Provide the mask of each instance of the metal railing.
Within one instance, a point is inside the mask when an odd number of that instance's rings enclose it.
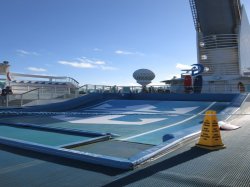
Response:
[[[52,101],[53,100],[61,100],[78,97],[77,96],[76,91],[78,90],[70,88],[69,88],[65,90],[64,87],[61,91],[59,87],[40,87],[42,88],[37,88],[31,89],[25,92],[19,93],[21,92],[17,92],[17,90],[13,90],[13,94],[5,96],[0,96],[1,101],[0,106],[3,107],[19,107],[27,104],[32,102],[32,105],[36,105],[40,103],[48,103]]]
[[[203,37],[200,38],[200,45],[201,49],[212,49],[217,48],[234,47],[238,48],[238,35],[236,34],[218,34],[214,35],[211,35]]]
[[[78,88],[63,86],[58,85],[56,86],[49,85],[39,86],[31,85],[33,86],[14,85],[16,86],[12,86],[12,90],[14,94],[22,94],[30,91],[31,90],[38,89],[39,87],[39,91],[41,94],[41,98],[45,98],[43,99],[49,98],[47,99],[51,98],[60,97],[60,96],[69,95],[75,93],[75,89],[76,91]]]
[[[170,93],[195,93],[197,89],[198,90],[201,90],[201,93],[237,93],[250,92],[250,85],[238,86],[240,85],[234,84],[203,84],[203,86],[201,87],[193,87],[195,86],[190,87],[189,91],[186,90],[184,86],[181,85],[171,86],[170,91]]]
[[[186,93],[184,85],[180,84],[181,85],[157,85],[147,86],[144,90],[142,86],[117,86],[97,85],[93,85],[87,84],[89,85],[84,85],[78,89],[77,93],[77,97],[83,95],[83,94],[94,93],[143,93],[141,92],[148,93]],[[250,92],[250,85],[246,84],[242,87],[241,88],[236,84],[221,84],[207,83],[202,85],[201,93],[235,93],[246,92]],[[189,93],[194,93],[194,90],[201,89],[198,87],[194,87],[192,86]]]
[[[42,75],[28,74],[16,73],[12,72],[11,74],[15,77],[15,80],[12,82],[39,82],[44,82],[55,83],[55,84],[60,82],[75,85],[73,86],[77,87],[79,86],[79,82],[74,79],[75,78],[60,76],[52,76]],[[30,79],[31,77],[33,81],[30,81]]]
[[[54,100],[61,100],[79,97],[85,94],[94,93],[116,93],[120,94],[139,93],[158,93],[162,94],[177,93],[190,93],[188,94],[196,93],[200,89],[202,93],[235,93],[250,92],[250,84],[245,84],[244,86],[240,86],[236,84],[213,84],[203,84],[202,88],[198,87],[191,87],[187,90],[182,84],[174,85],[154,85],[145,87],[139,86],[119,86],[95,85],[87,84],[80,87],[78,89],[72,90],[66,93],[65,92],[59,93],[61,92],[56,92],[52,89],[36,88],[28,91],[21,94],[14,94],[5,96],[0,96],[1,100],[0,107],[19,107],[27,104],[31,102],[33,106],[39,104],[41,100],[46,100],[48,104]]]
[[[1,96],[1,102],[0,106],[5,107],[7,107],[12,106],[10,107],[18,106],[22,106],[28,102],[36,100],[39,100],[40,96],[39,95],[39,88],[37,88],[23,93],[21,94],[14,94],[3,96]]]
[[[113,85],[115,86],[101,85],[95,85],[87,84],[78,88],[78,94],[81,95],[91,93],[130,93],[139,93],[145,91],[143,92],[158,93],[168,93],[170,87],[167,85],[156,85],[145,87],[147,88],[143,90],[143,87],[141,86],[119,86]]]

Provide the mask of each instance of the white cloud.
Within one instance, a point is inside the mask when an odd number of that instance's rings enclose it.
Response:
[[[40,54],[36,52],[25,51],[27,50],[25,50],[19,49],[15,51],[19,54],[18,55],[22,56],[26,56],[30,55],[37,56]]]
[[[180,70],[187,69],[192,69],[192,66],[178,63],[176,66],[177,69],[182,69]]]
[[[58,61],[59,64],[67,65],[77,68],[95,68],[95,65],[94,65],[90,63],[82,62],[68,61]]]
[[[90,68],[95,68],[103,70],[117,70],[117,68],[115,67],[110,66],[106,65],[106,62],[101,60],[91,59],[89,59],[85,57],[80,57],[82,58],[76,58],[76,60],[74,61],[66,61],[64,60],[58,61],[59,64],[71,66],[77,68],[83,68],[87,69]]]
[[[31,67],[26,68],[31,71],[39,72],[43,72],[47,71],[47,70],[43,68]]]
[[[96,61],[95,64],[100,65],[102,65],[107,64],[103,61]]]
[[[88,59],[87,57],[82,57],[80,58],[76,58],[76,60],[82,62],[83,63],[90,64],[103,65],[107,63],[104,61],[92,59]]]
[[[119,55],[137,55],[144,56],[144,54],[139,52],[133,52],[121,50],[116,50],[115,53]]]
[[[130,55],[134,53],[128,51],[116,50],[115,52],[116,54],[125,55]]]

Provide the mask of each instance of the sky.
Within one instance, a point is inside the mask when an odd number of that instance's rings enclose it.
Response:
[[[11,66],[10,72],[59,76],[67,76],[76,79],[80,84],[117,85],[127,86],[138,85],[133,78],[133,72],[140,68],[149,69],[155,73],[156,77],[152,82],[156,85],[161,84],[160,81],[170,79],[174,76],[180,75],[180,68],[197,63],[196,42],[196,35],[194,25],[188,0],[0,0],[0,21],[1,25],[0,34],[0,61],[9,61]],[[240,0],[245,6],[248,15],[250,15],[250,0]]]

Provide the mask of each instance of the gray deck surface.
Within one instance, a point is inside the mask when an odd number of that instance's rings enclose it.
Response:
[[[250,116],[244,114],[242,117],[233,121],[232,124],[243,126],[239,129],[234,131],[222,131],[222,139],[227,148],[216,151],[209,151],[194,147],[196,140],[168,154],[157,160],[131,171],[124,171],[111,168],[82,163],[69,160],[17,149],[4,146],[0,146],[0,186],[16,186],[14,187],[58,186],[115,186],[188,186],[250,186]]]
[[[107,141],[99,142],[82,146],[74,147],[70,149],[77,150],[91,153],[100,154],[117,157],[124,158],[128,158],[141,152],[152,147],[153,147],[153,145],[143,144],[130,142],[113,140],[111,140]]]

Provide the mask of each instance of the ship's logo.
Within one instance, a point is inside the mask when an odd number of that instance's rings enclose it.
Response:
[[[193,66],[192,70],[191,68],[192,76],[194,76],[198,75],[204,72],[204,66],[201,64],[194,64],[190,66]]]

